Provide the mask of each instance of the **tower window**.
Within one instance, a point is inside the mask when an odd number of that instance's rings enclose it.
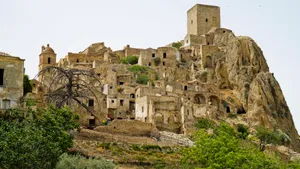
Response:
[[[163,58],[166,58],[166,55],[168,54],[164,53],[163,54]]]
[[[155,53],[153,53],[152,56],[152,58],[155,58]]]
[[[48,64],[52,63],[51,62],[51,58],[49,56],[48,58]]]
[[[0,69],[0,86],[3,86],[4,84],[4,69]]]
[[[206,22],[208,22],[208,19],[206,19]]]

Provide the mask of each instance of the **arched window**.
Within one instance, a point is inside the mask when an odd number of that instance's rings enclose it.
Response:
[[[48,64],[52,63],[51,62],[51,58],[49,56],[48,58]]]
[[[194,99],[196,104],[206,104],[206,100],[204,96],[200,94],[196,94],[198,95],[195,95]]]

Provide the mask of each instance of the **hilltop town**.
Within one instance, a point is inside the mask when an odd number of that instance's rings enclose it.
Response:
[[[284,133],[290,138],[291,143],[284,146],[299,152],[300,144],[292,116],[279,85],[269,68],[262,51],[252,38],[241,36],[236,36],[232,30],[221,27],[220,7],[214,6],[197,4],[187,11],[187,33],[184,39],[156,49],[149,48],[145,49],[135,48],[127,44],[122,50],[114,51],[103,42],[95,43],[78,53],[69,52],[66,56],[58,60],[55,51],[49,44],[41,47],[38,70],[43,73],[38,74],[38,78],[32,80],[33,91],[27,94],[23,99],[32,100],[36,102],[35,108],[46,106],[48,102],[45,98],[49,92],[54,91],[66,82],[53,71],[44,69],[56,67],[66,70],[74,69],[93,72],[92,76],[97,79],[97,83],[91,81],[84,75],[79,74],[77,79],[78,85],[71,88],[75,90],[80,84],[80,77],[91,85],[92,92],[79,101],[85,104],[91,109],[92,113],[75,103],[70,107],[74,112],[80,114],[80,123],[82,127],[91,128],[103,132],[116,129],[104,128],[111,124],[118,128],[118,124],[124,128],[123,124],[152,127],[159,131],[186,136],[195,131],[194,125],[199,118],[206,118],[217,122],[224,121],[235,128],[238,124],[243,124],[253,131],[257,125],[262,125],[269,129],[278,130]],[[18,105],[23,93],[23,88],[24,60],[0,52],[0,87],[0,107],[4,110]],[[53,78],[60,78],[54,82]]]

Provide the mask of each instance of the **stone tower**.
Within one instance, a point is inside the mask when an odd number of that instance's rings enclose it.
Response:
[[[56,54],[52,48],[51,48],[49,44],[46,45],[48,46],[42,46],[41,53],[39,56],[39,72],[48,66],[55,66],[56,64]],[[41,80],[39,76],[39,81]]]
[[[209,31],[212,27],[216,27],[219,28],[221,23],[220,18],[220,8],[217,6],[204,5],[200,4],[197,4],[187,11],[187,34],[194,35],[202,35],[208,33]]]

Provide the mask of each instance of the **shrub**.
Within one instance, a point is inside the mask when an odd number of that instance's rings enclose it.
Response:
[[[174,42],[173,44],[172,42],[172,47],[174,47],[178,49],[181,49],[179,48],[183,45],[182,44],[181,42]]]
[[[138,63],[138,57],[136,56],[128,56],[125,58],[121,59],[121,63],[125,64],[129,64],[133,65]]]
[[[128,70],[136,74],[143,73],[145,73],[149,71],[149,68],[144,66],[136,65],[129,67]]]
[[[147,85],[147,84],[150,79],[148,75],[146,75],[142,74],[138,76],[136,80],[137,83]]]
[[[157,58],[154,58],[154,64],[157,66],[160,64],[161,60],[159,57],[155,57]]]
[[[257,133],[256,131],[256,136],[260,141],[260,150],[263,151],[265,150],[265,145],[268,144],[277,144],[281,142],[281,138],[279,133],[272,131],[269,130],[263,126],[258,126],[256,129]]]
[[[138,145],[134,144],[132,144],[132,149],[136,151],[140,151],[141,149]]]
[[[241,138],[245,139],[248,135],[249,134],[248,129],[245,125],[241,124],[238,124],[237,126],[238,136]]]
[[[71,155],[63,154],[60,158],[60,160],[56,167],[56,169],[114,169],[116,166],[111,162],[104,159],[87,159],[81,156],[77,155]]]
[[[205,129],[214,128],[214,122],[208,119],[202,118],[201,117],[195,125],[196,128],[201,129]]]

